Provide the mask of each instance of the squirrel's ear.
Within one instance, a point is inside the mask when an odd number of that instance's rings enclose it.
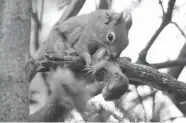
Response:
[[[116,18],[118,22],[123,18],[123,12],[119,13],[116,17],[118,18]]]
[[[132,16],[130,12],[129,14],[125,15],[124,18],[126,22],[126,26],[128,30],[131,28],[132,24]]]

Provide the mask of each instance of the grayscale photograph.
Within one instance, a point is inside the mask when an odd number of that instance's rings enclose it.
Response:
[[[126,123],[139,122],[186,123],[186,16],[186,0],[0,0],[0,105],[0,122],[96,122],[121,122]]]

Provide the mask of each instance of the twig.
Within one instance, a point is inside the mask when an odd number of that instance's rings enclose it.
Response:
[[[184,32],[179,26],[176,22],[171,21],[170,23],[176,26],[177,28],[180,32],[182,36],[186,39],[186,36]]]
[[[163,16],[165,15],[165,11],[162,3],[162,0],[159,0],[159,4],[160,4],[162,10]]]

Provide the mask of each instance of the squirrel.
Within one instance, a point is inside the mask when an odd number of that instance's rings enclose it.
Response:
[[[129,15],[129,16],[123,18],[123,13],[118,14],[118,13],[110,11],[111,10],[96,10],[96,11],[86,14],[72,17],[63,22],[59,20],[53,28],[48,37],[49,37],[47,41],[42,44],[33,56],[34,61],[41,60],[43,60],[45,55],[47,51],[55,51],[59,53],[62,53],[67,49],[71,52],[75,51],[79,56],[84,58],[86,65],[87,66],[91,66],[92,62],[92,56],[100,47],[104,47],[107,51],[109,56],[117,58],[120,54],[127,46],[129,42],[128,39],[128,32],[132,25],[132,18],[130,14]],[[36,67],[34,68],[30,68],[33,69],[29,77],[29,81],[31,81],[36,72]]]
[[[67,46],[71,47],[77,52],[79,56],[84,58],[86,65],[91,65],[91,57],[96,51],[98,49],[101,47],[106,47],[107,51],[110,56],[118,57],[122,51],[123,50],[127,47],[129,41],[128,40],[128,31],[132,25],[132,21],[131,16],[126,20],[126,19],[122,17],[123,13],[118,14],[118,13],[110,11],[111,10],[98,10],[88,14],[72,17],[65,21],[61,23],[57,23],[61,20],[59,20],[52,30],[47,41],[39,47],[39,48],[33,57],[33,59],[37,60],[41,60],[43,59],[46,52],[55,50],[57,46],[55,45],[61,45],[61,42],[65,44],[65,46]],[[63,52],[65,48],[61,48],[58,52]]]

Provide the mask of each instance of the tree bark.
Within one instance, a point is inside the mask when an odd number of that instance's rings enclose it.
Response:
[[[126,75],[129,80],[129,81],[133,81],[151,86],[159,90],[168,92],[169,93],[173,93],[177,95],[179,95],[179,96],[175,98],[179,101],[185,101],[186,97],[186,83],[179,81],[172,77],[164,73],[159,72],[157,69],[147,66],[133,63],[131,63],[129,59],[125,58],[118,58],[117,60],[119,65],[120,65],[122,72]],[[80,70],[83,68],[84,61],[78,56],[66,55],[61,55],[54,53],[50,53],[52,54],[48,54],[48,55],[44,61],[41,61],[40,65],[41,65],[38,69],[38,71],[43,72],[43,70],[50,70],[45,68],[51,68],[49,67],[56,68],[58,65],[63,66],[68,66],[71,70],[75,71]]]
[[[0,121],[21,121],[25,120],[28,116],[29,113],[28,108],[28,83],[26,80],[24,72],[24,67],[26,62],[27,62],[29,55],[28,51],[29,47],[30,32],[31,20],[30,22],[31,16],[31,1],[29,0],[5,0],[5,3],[2,15],[2,25],[0,34],[2,37],[1,36],[0,47],[0,83],[0,108],[1,106],[0,115]]]

